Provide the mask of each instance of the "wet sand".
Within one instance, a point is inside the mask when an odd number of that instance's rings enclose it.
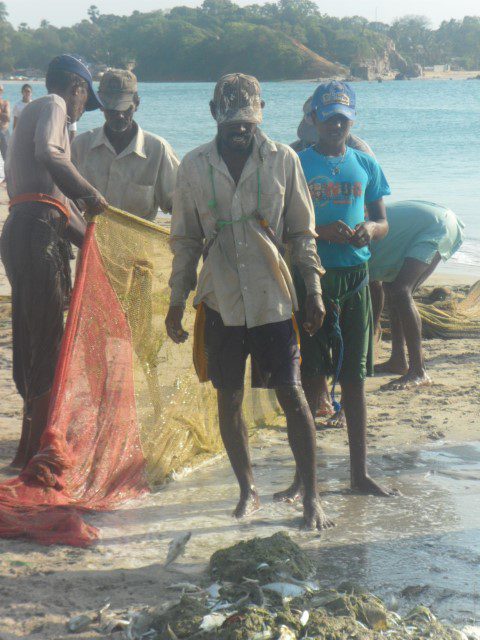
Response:
[[[347,578],[388,598],[397,597],[401,611],[418,602],[431,606],[434,613],[459,625],[474,623],[479,611],[478,565],[480,558],[480,514],[478,509],[480,488],[480,451],[478,425],[480,416],[478,339],[446,340],[425,341],[427,365],[435,385],[415,391],[383,392],[378,388],[390,378],[378,377],[368,380],[370,462],[372,475],[386,484],[398,487],[404,496],[388,499],[351,495],[348,491],[348,452],[345,432],[334,429],[318,432],[318,463],[320,490],[326,509],[338,526],[322,535],[299,533],[298,528],[301,513],[298,506],[272,504],[271,493],[287,485],[293,472],[283,419],[258,431],[253,448],[256,475],[264,509],[241,525],[230,517],[237,491],[227,460],[221,459],[161,489],[141,501],[113,512],[89,516],[89,521],[101,528],[102,538],[94,547],[84,550],[61,547],[46,548],[29,542],[0,540],[0,640],[24,639],[101,638],[95,631],[71,636],[64,627],[69,616],[101,607],[107,600],[115,610],[176,600],[176,594],[166,587],[180,581],[198,582],[213,550],[256,535],[265,536],[284,529],[313,554],[318,566],[318,577],[324,585],[335,586]],[[9,317],[0,319],[0,480],[10,475],[6,465],[12,459],[19,435],[21,404],[11,381],[11,342]],[[171,538],[184,531],[193,531],[185,555],[166,570],[163,565]],[[2,271],[0,275],[0,293],[9,293]],[[450,284],[448,275],[438,274],[435,283]],[[388,345],[382,345],[383,357]]]

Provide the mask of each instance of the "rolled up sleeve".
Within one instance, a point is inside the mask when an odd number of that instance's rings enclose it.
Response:
[[[156,202],[162,211],[171,213],[173,205],[173,195],[175,188],[178,169],[180,163],[172,147],[166,142],[163,155],[160,165],[155,188],[155,196]]]
[[[173,202],[170,246],[173,254],[172,270],[169,284],[171,291],[170,306],[184,306],[190,292],[196,288],[198,263],[203,249],[204,237],[191,187],[186,178],[183,166],[179,166]]]
[[[291,169],[287,178],[285,225],[284,235],[290,253],[292,265],[298,269],[305,283],[307,294],[314,294],[321,293],[321,277],[325,272],[322,266],[317,252],[316,241],[314,208],[300,162],[297,155],[293,151],[290,157],[291,163]]]

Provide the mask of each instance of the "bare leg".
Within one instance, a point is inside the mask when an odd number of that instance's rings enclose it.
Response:
[[[304,508],[304,518],[303,527],[308,530],[321,529],[333,526],[332,522],[327,518],[321,507],[317,489],[316,470],[316,441],[314,421],[303,390],[300,386],[287,386],[276,389],[277,398],[285,414],[287,422],[288,439],[294,456],[299,476],[304,488],[303,504]]]
[[[376,373],[396,373],[402,375],[408,371],[408,365],[405,348],[405,340],[402,323],[398,311],[391,284],[384,283],[384,286],[389,304],[392,348],[391,355],[388,361],[375,366]]]
[[[412,258],[406,258],[404,263],[396,279],[391,286],[391,295],[393,307],[398,316],[406,342],[409,359],[408,371],[399,379],[394,381],[388,385],[388,389],[401,389],[413,386],[421,386],[431,384],[431,380],[426,372],[422,347],[421,331],[422,327],[420,317],[413,298],[413,292],[434,270],[441,258],[438,253],[430,265]]]
[[[369,286],[372,305],[372,309],[374,325],[374,330],[376,341],[380,340],[381,332],[381,325],[380,320],[384,308],[385,298],[385,294],[382,282],[378,281],[372,281]]]
[[[22,423],[22,428],[20,440],[16,454],[13,460],[10,464],[11,467],[16,468],[23,468],[27,461],[28,445],[30,437],[31,423],[31,417],[25,406]]]
[[[363,381],[342,381],[342,397],[347,425],[350,454],[351,482],[351,488],[355,491],[381,496],[394,496],[395,492],[384,488],[373,480],[367,473],[366,433],[367,423],[366,398]]]
[[[31,403],[31,411],[30,434],[25,460],[26,465],[34,455],[39,452],[41,439],[47,424],[49,405],[50,402],[51,390],[39,397],[34,399]]]
[[[307,402],[309,406],[311,414],[315,417],[320,406],[323,400],[327,400],[331,406],[330,400],[328,394],[328,390],[327,381],[325,376],[307,377],[302,377],[302,384]],[[298,469],[296,469],[294,479],[292,483],[287,489],[274,494],[273,500],[279,502],[283,501],[291,503],[303,497],[304,491],[303,484]]]
[[[241,518],[257,510],[260,506],[258,493],[255,487],[248,444],[248,432],[242,412],[243,389],[217,390],[220,431],[222,439],[234,472],[237,478],[240,489],[240,499],[233,513],[234,517]]]

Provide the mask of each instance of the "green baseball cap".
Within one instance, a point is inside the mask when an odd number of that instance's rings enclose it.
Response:
[[[100,98],[106,110],[110,110],[123,111],[128,109],[133,103],[134,96],[137,92],[137,78],[131,71],[120,69],[108,69],[103,75],[100,81],[98,92]]]

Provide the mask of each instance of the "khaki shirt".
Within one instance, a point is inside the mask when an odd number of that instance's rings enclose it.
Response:
[[[159,207],[162,211],[170,212],[172,208],[172,198],[179,161],[171,146],[162,138],[138,128],[137,133],[126,149],[117,154],[104,132],[104,126],[76,136],[72,144],[72,160],[83,177],[99,190],[111,205],[146,219],[153,220]]]
[[[70,163],[70,145],[67,127],[67,115],[66,104],[63,98],[55,94],[49,94],[33,101],[26,105],[10,140],[7,155],[6,167],[7,189],[10,198],[27,193],[43,193],[56,198],[66,204],[67,199],[54,182],[45,165],[45,161],[51,158],[58,158]]]
[[[197,266],[205,244],[215,235],[217,218],[235,222],[222,228],[211,245],[200,272],[195,305],[202,301],[220,313],[225,325],[252,327],[289,319],[297,303],[291,276],[284,260],[257,220],[248,218],[257,208],[260,181],[260,213],[269,223],[278,238],[286,243],[293,263],[301,270],[309,293],[321,292],[320,279],[323,272],[316,250],[314,210],[300,162],[295,152],[285,145],[272,142],[259,129],[255,137],[253,150],[236,185],[218,151],[215,140],[188,153],[180,165],[174,198],[171,233],[171,246],[174,256],[170,281],[172,305],[184,305],[190,291],[195,289],[197,282]],[[217,207],[212,206],[214,197],[211,174],[214,182]]]

